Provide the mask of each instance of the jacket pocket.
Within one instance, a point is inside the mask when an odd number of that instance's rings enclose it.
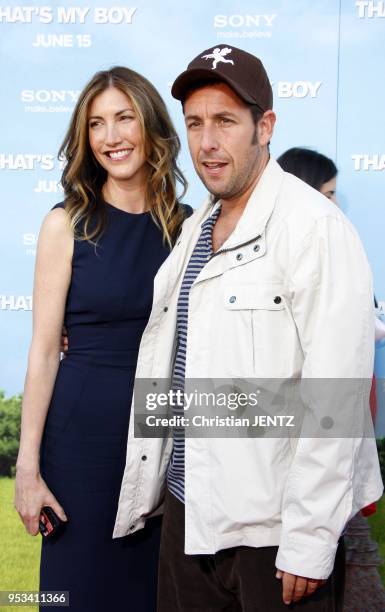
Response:
[[[225,294],[224,299],[226,308],[230,310],[283,310],[285,307],[284,299],[282,296],[282,284],[270,284],[235,285],[225,288]]]
[[[287,310],[286,300],[283,294],[284,286],[280,283],[255,283],[248,285],[234,285],[226,287],[224,293],[224,304],[226,311],[232,311],[232,320],[227,317],[229,327],[233,326],[240,327],[239,321],[243,320],[243,346],[240,350],[247,350],[252,361],[252,372],[248,369],[248,375],[257,378],[280,378],[289,374],[292,365],[289,344],[292,333],[292,325]],[[246,332],[246,322],[248,318],[249,333]]]

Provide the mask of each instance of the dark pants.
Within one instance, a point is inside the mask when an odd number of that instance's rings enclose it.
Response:
[[[327,582],[312,595],[288,606],[282,601],[282,582],[275,577],[275,562],[278,546],[256,548],[243,546],[220,551],[213,555],[184,555],[184,505],[167,491],[164,513],[161,541],[158,587],[158,612],[277,612],[291,610],[304,610],[308,612],[340,612],[343,608],[344,574],[345,559],[342,539],[338,546],[334,569]]]

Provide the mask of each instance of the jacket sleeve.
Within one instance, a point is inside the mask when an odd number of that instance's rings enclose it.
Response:
[[[370,386],[366,382],[372,378],[374,351],[373,295],[370,269],[361,242],[351,224],[341,215],[319,218],[291,261],[289,279],[291,314],[295,322],[304,356],[301,385],[307,389],[304,400],[305,410],[304,425],[307,411],[320,422],[325,415],[333,418],[335,425],[330,437],[316,435],[316,430],[308,430],[298,441],[284,492],[282,506],[282,531],[276,562],[277,568],[293,574],[322,580],[329,576],[333,568],[337,544],[346,523],[362,506],[377,499],[381,494],[375,439],[359,435],[360,425],[352,431],[352,424],[364,423],[368,413],[368,397]]]

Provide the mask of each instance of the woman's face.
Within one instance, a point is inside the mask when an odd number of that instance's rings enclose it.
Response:
[[[335,204],[337,204],[336,195],[336,176],[334,177],[328,181],[322,184],[320,188],[320,192],[333,202]]]
[[[115,87],[110,87],[95,97],[90,106],[88,116],[88,131],[90,147],[97,161],[107,171],[109,178],[121,181],[128,181],[141,184],[146,181],[146,172],[144,144],[140,123],[128,96]]]

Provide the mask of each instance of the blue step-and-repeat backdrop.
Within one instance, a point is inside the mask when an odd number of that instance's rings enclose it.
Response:
[[[186,202],[198,207],[206,194],[194,174],[187,148],[180,104],[171,97],[170,86],[173,80],[200,51],[220,43],[241,47],[259,56],[265,64],[273,85],[275,110],[278,118],[271,150],[275,157],[291,146],[309,146],[333,158],[338,165],[338,198],[340,206],[358,229],[371,263],[380,310],[385,311],[384,206],[385,132],[385,81],[381,68],[385,50],[385,1],[323,0],[199,0],[192,2],[177,0],[100,1],[96,3],[52,1],[48,5],[33,1],[27,4],[6,3],[0,6],[1,137],[0,144],[1,216],[0,231],[0,326],[1,348],[0,388],[10,395],[22,391],[31,331],[32,284],[37,237],[42,219],[48,210],[63,197],[59,182],[61,169],[57,154],[79,92],[95,71],[115,65],[126,65],[142,73],[153,82],[165,99],[182,140],[181,165],[190,183]],[[378,431],[385,433],[385,347],[379,344],[376,353],[379,404]]]

